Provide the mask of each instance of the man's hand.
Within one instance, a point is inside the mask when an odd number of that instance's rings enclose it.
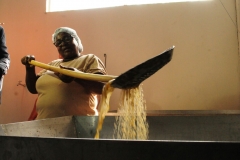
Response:
[[[75,78],[73,77],[68,76],[57,72],[55,72],[55,76],[56,74],[59,78],[61,80],[65,83],[69,83],[73,81]],[[71,70],[73,71],[77,69],[69,67],[65,67],[61,65],[60,64],[60,68]]]
[[[26,68],[33,68],[34,66],[28,63],[32,60],[36,60],[35,59],[34,55],[26,55],[28,56],[24,56],[21,60],[22,64],[26,66]]]

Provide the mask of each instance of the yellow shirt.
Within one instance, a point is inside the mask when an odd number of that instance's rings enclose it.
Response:
[[[37,91],[39,95],[38,94],[38,99],[36,104],[36,108],[38,113],[37,119],[41,119],[57,117],[72,115],[98,115],[97,107],[99,98],[97,94],[89,93],[85,92],[84,87],[74,81],[70,83],[65,83],[60,80],[53,72],[43,69],[38,75],[40,76],[37,81],[36,86]],[[102,62],[99,58],[92,54],[82,55],[78,58],[70,61],[64,62],[60,59],[50,62],[49,65],[55,66],[59,67],[60,64],[67,67],[73,67],[83,72],[88,73],[99,73],[106,74],[105,68]]]

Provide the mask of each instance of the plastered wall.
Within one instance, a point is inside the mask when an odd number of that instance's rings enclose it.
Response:
[[[107,55],[106,63],[108,73],[112,75],[119,75],[127,70],[160,53],[173,45],[176,45],[172,61],[152,76],[143,82],[144,97],[145,97],[148,110],[240,110],[239,93],[239,63],[236,8],[235,0],[215,0],[203,2],[195,2],[173,3],[146,5],[117,7],[101,9],[47,13],[45,11],[45,0],[0,0],[0,21],[5,23],[3,26],[6,32],[8,49],[11,56],[11,64],[10,69],[4,80],[2,103],[0,106],[0,123],[9,123],[27,120],[32,108],[37,95],[30,94],[24,86],[17,86],[18,80],[24,83],[25,75],[25,69],[19,60],[24,56],[28,54],[35,54],[36,60],[47,63],[59,56],[51,41],[51,35],[57,27],[66,26],[76,29],[82,41],[84,48],[83,54],[94,53],[105,62],[104,54]],[[118,101],[120,89],[116,89],[111,98],[111,110],[116,110],[118,106]]]

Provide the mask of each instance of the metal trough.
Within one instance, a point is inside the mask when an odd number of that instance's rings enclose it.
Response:
[[[120,140],[112,139],[113,135],[113,127],[116,115],[110,114],[105,118],[99,141],[94,138],[98,117],[96,116],[71,116],[24,122],[6,124],[2,124],[0,128],[0,159],[90,159],[177,159],[180,157],[184,159],[240,159],[240,154],[239,150],[240,146],[240,115],[238,111],[208,112],[200,111],[174,111],[170,112],[158,111],[148,112],[147,120],[149,124],[149,140],[144,141],[132,140]]]
[[[237,112],[214,112],[206,114],[204,111],[186,112],[188,111],[177,111],[167,112],[155,111],[153,112],[148,112],[147,121],[149,125],[149,140],[170,140],[215,141],[240,141],[240,114]],[[98,121],[98,116],[65,116],[67,117],[52,118],[41,120],[30,121],[14,123],[4,124],[0,124],[0,135],[7,136],[34,137],[57,137],[80,138],[94,138]],[[113,134],[115,118],[116,114],[110,113],[104,120],[103,128],[100,133],[100,139],[113,139]]]

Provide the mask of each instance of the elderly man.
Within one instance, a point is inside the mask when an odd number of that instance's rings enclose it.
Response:
[[[9,69],[10,61],[10,57],[7,51],[6,42],[4,29],[0,26],[0,105],[1,103],[1,95],[3,82],[3,78],[6,73],[7,75],[7,70]]]
[[[35,66],[29,64],[30,60],[35,60],[35,55],[25,55],[21,60],[22,64],[25,65],[26,71],[26,84],[28,89],[30,93],[34,94],[38,94],[38,98],[36,104],[37,115],[36,119],[41,119],[50,118],[73,115],[83,115],[85,116],[98,115],[97,107],[99,102],[99,97],[102,93],[102,89],[104,85],[104,83],[75,78],[62,74],[53,72],[45,69],[42,70],[38,73],[35,72]],[[81,41],[75,30],[71,28],[67,27],[61,27],[56,29],[52,37],[53,44],[54,44],[58,53],[61,57],[61,59],[55,59],[48,63],[50,65],[56,67],[60,67],[66,69],[73,70],[77,70],[86,73],[106,75],[105,67],[103,63],[96,55],[92,54],[82,54],[83,48]],[[46,53],[45,56],[49,56]]]

